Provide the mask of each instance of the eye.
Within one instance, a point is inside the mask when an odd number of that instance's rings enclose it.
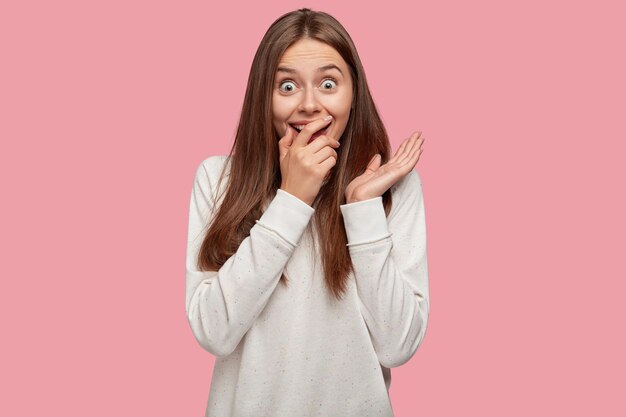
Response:
[[[329,78],[323,81],[322,85],[324,89],[330,89],[328,90],[335,88],[337,84],[336,80]]]
[[[290,80],[285,80],[279,84],[279,89],[282,91],[286,92],[290,92],[294,91],[296,87],[294,82]],[[283,90],[283,85],[286,88],[284,89]]]

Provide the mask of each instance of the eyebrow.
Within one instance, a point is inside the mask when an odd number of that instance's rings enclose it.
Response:
[[[333,64],[328,64],[317,69],[317,72],[323,72],[327,70],[334,69],[338,70],[343,76],[343,73],[339,67],[337,65]],[[277,68],[277,72],[295,73],[297,72],[295,69],[288,67],[280,66]]]

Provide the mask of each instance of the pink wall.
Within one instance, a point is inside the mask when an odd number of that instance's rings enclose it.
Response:
[[[306,6],[331,13],[345,25],[357,45],[375,98],[395,147],[414,130],[422,130],[426,139],[418,166],[424,184],[429,244],[431,315],[426,340],[410,362],[393,370],[392,399],[397,416],[626,416],[625,265],[625,118],[624,9],[620,2],[490,1],[357,3],[281,1],[271,3],[171,1],[60,1],[16,1],[0,6],[0,112],[2,212],[2,372],[5,385],[0,415],[129,416],[201,416],[204,411],[213,360],[193,339],[184,312],[184,260],[189,197],[194,172],[201,159],[230,150],[253,54],[267,27],[283,12]]]

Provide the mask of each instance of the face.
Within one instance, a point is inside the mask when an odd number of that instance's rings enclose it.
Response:
[[[272,94],[273,125],[279,138],[283,136],[288,126],[293,130],[295,125],[301,125],[329,115],[334,116],[325,133],[339,141],[349,119],[353,96],[352,91],[352,80],[348,65],[334,48],[325,43],[310,39],[301,39],[290,46],[284,53],[279,62]]]

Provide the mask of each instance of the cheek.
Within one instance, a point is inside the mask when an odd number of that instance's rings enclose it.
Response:
[[[333,106],[338,115],[347,115],[349,114],[352,102],[352,96],[349,92],[345,94],[337,95],[333,101]]]
[[[278,122],[287,120],[290,114],[290,107],[289,103],[284,100],[278,98],[274,98],[272,102],[272,112],[274,120]]]
[[[352,98],[351,94],[346,94],[336,98],[332,106],[332,110],[329,108],[336,118],[337,120],[337,125],[339,132],[343,133],[348,123],[350,116],[351,110]]]
[[[338,100],[334,102],[331,111],[337,119],[343,125],[347,124],[347,122],[350,116],[351,106],[351,97],[347,96],[338,98]]]
[[[275,93],[272,96],[272,111],[274,115],[279,114],[282,106],[282,103],[279,96]]]

